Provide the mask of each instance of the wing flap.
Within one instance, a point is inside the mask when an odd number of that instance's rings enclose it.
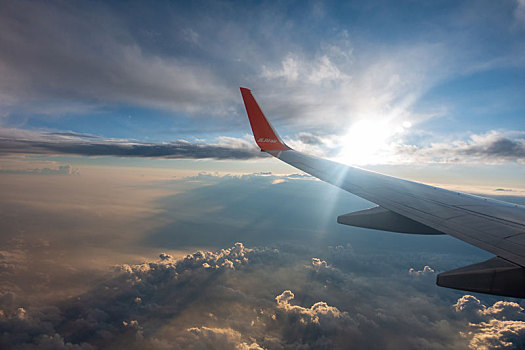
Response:
[[[486,205],[484,198],[451,191],[388,176],[322,159],[292,150],[279,152],[275,157],[305,172],[398,214],[421,223],[438,231],[446,233],[473,245],[521,265],[525,267],[525,250],[522,245],[503,238],[525,232],[525,225],[521,224],[521,217],[525,216],[525,207],[510,205],[505,203],[498,207],[498,211],[503,211],[507,214],[505,220],[495,216],[487,215],[491,211],[477,212],[460,205]],[[499,201],[493,201],[492,205],[498,205]]]
[[[342,215],[337,218],[337,223],[353,226],[379,230],[411,234],[439,235],[444,233],[391,211],[378,206],[372,208],[347,214]]]
[[[484,262],[471,265],[442,273],[437,276],[437,285],[455,289],[512,297],[525,298],[525,269],[500,257],[496,257]]]

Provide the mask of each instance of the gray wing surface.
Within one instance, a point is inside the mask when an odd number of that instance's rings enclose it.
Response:
[[[241,88],[251,125],[259,147],[263,150],[284,162],[313,176],[378,205],[378,207],[359,212],[343,215],[338,218],[338,222],[349,225],[399,232],[429,234],[447,234],[494,254],[497,256],[487,261],[440,274],[437,280],[438,285],[459,289],[485,293],[518,297],[525,297],[525,216],[525,207],[519,205],[448,190],[381,174],[323,159],[295,151],[284,144],[276,135],[271,127],[264,130],[264,135],[257,135],[260,131],[257,124],[264,115],[253,98],[249,90]],[[260,141],[266,141],[271,145],[271,149],[266,149],[266,143]]]

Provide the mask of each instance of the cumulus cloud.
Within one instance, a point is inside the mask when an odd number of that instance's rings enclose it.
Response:
[[[317,348],[321,347],[343,347],[351,343],[359,348],[381,349],[393,340],[414,348],[422,344],[419,339],[431,335],[425,333],[430,324],[440,324],[439,329],[430,328],[436,342],[426,341],[433,346],[441,342],[446,347],[455,343],[459,324],[449,325],[445,320],[444,309],[434,309],[428,300],[420,296],[398,308],[391,298],[397,289],[390,286],[377,291],[376,282],[366,282],[370,277],[356,279],[353,273],[330,267],[325,259],[310,258],[310,267],[297,262],[297,255],[264,248],[248,248],[237,242],[233,247],[214,251],[203,250],[177,260],[166,253],[161,253],[158,260],[132,265],[118,265],[113,276],[88,292],[53,306],[24,308],[14,303],[2,305],[0,316],[0,346],[27,349],[42,347],[44,343],[67,348],[80,348],[89,349],[103,347],[134,349],[146,348],[153,349],[197,349],[213,347],[219,349],[277,349],[291,347]],[[281,288],[285,285],[293,285],[297,292]],[[385,337],[372,337],[380,328]],[[275,294],[277,288],[284,291]]]
[[[312,264],[313,268],[317,271],[323,268],[327,268],[328,266],[327,262],[318,258],[312,258]]]
[[[525,346],[525,322],[521,321],[509,321],[493,319],[487,322],[482,322],[478,324],[471,324],[471,327],[476,330],[468,334],[473,333],[470,343],[470,348],[472,349],[487,350],[492,349],[515,348],[519,349]]]
[[[521,348],[525,346],[525,315],[521,306],[517,302],[501,301],[497,301],[491,306],[487,307],[477,298],[471,295],[465,295],[458,300],[454,307],[458,313],[468,317],[471,321],[469,324],[470,329],[462,333],[469,341],[469,347],[472,349],[482,349]]]
[[[52,306],[26,308],[15,303],[1,304],[0,321],[0,346],[26,349],[48,347],[88,349],[103,347],[134,349],[199,349],[212,347],[222,349],[340,348],[351,344],[357,348],[382,349],[393,344],[400,348],[457,348],[514,345],[519,344],[522,334],[522,309],[517,303],[501,301],[487,308],[475,297],[465,296],[452,308],[437,295],[430,292],[420,293],[411,287],[413,283],[404,270],[392,277],[394,269],[385,274],[389,278],[382,278],[380,274],[361,274],[362,269],[332,267],[329,259],[310,258],[307,267],[302,262],[301,254],[285,252],[263,248],[248,248],[239,242],[229,248],[214,251],[202,250],[177,260],[166,253],[161,253],[158,260],[135,264],[118,264],[112,277],[86,293]],[[339,262],[351,259],[364,260],[353,251],[351,255],[343,254]],[[343,250],[354,249],[332,248],[338,257]],[[379,259],[375,257],[366,264],[376,264]],[[293,286],[294,290],[281,288],[285,285]]]
[[[165,214],[147,222],[166,222],[167,215],[175,220],[187,219],[185,209],[202,225],[183,225],[165,230],[171,238],[155,254],[159,258],[139,263],[120,264],[101,283],[90,286],[85,294],[67,293],[73,296],[52,304],[28,305],[15,289],[11,295],[1,296],[0,348],[35,347],[45,341],[72,347],[126,349],[179,349],[204,347],[211,343],[222,344],[226,348],[343,348],[351,343],[355,348],[384,349],[389,347],[404,348],[465,349],[470,341],[458,333],[476,330],[469,323],[477,324],[504,314],[507,320],[515,320],[519,309],[500,304],[485,308],[481,315],[456,312],[450,305],[458,292],[439,288],[433,283],[411,277],[407,272],[409,266],[439,266],[445,261],[457,260],[458,255],[439,260],[433,252],[423,254],[413,246],[413,238],[375,232],[348,231],[345,226],[338,232],[336,223],[316,231],[307,219],[319,211],[308,197],[301,197],[295,204],[288,194],[306,186],[315,191],[313,198],[325,191],[327,185],[316,181],[305,183],[301,176],[292,176],[289,181],[277,187],[270,184],[276,178],[270,174],[220,178],[206,173],[179,183],[185,186],[199,179],[200,190],[185,192],[183,198],[169,196],[160,207]],[[275,220],[275,199],[288,198],[288,207],[302,214],[290,227],[285,225],[276,230],[275,221],[264,223],[268,216],[265,212],[255,221],[242,221],[246,213],[268,202]],[[220,244],[228,249],[204,249],[182,258],[174,257],[183,244],[174,243],[177,235],[193,236],[184,246],[196,246],[200,235],[206,245]],[[278,244],[279,250],[249,247],[239,244],[225,245],[239,237],[248,240],[251,235],[267,235],[270,231],[276,233],[261,244]],[[23,265],[22,259],[6,254],[1,260],[9,265]],[[39,264],[58,254],[49,249],[41,259],[31,257],[32,263]],[[229,219],[240,228],[232,234],[233,229],[220,227]],[[293,212],[283,211],[280,223],[289,221]],[[282,187],[263,197],[261,188]],[[353,202],[341,202],[342,208],[357,204]],[[81,269],[80,278],[88,278],[90,274]],[[254,197],[259,199],[254,207],[249,206]],[[74,235],[72,245],[80,244]],[[323,240],[315,239],[319,231]],[[107,237],[103,234],[103,244],[107,244]],[[319,200],[319,209],[326,204]],[[148,224],[147,231],[151,235],[152,229]],[[375,244],[379,249],[369,248]]]
[[[305,324],[315,324],[320,325],[324,320],[335,319],[348,319],[349,317],[346,312],[342,312],[335,307],[329,305],[325,302],[317,302],[309,308],[302,307],[298,305],[293,305],[290,303],[295,297],[294,293],[289,290],[286,290],[275,298],[278,309],[281,309],[285,311],[289,314],[295,315],[299,317],[299,322]]]
[[[297,347],[332,348],[341,347],[344,343],[344,338],[359,338],[357,328],[358,322],[354,321],[347,312],[341,311],[337,307],[331,306],[322,301],[314,303],[311,307],[303,307],[299,305],[294,305],[291,303],[295,297],[294,293],[289,290],[286,290],[275,298],[277,305],[276,316],[276,320],[282,328],[284,333],[284,339],[289,339],[293,341],[286,344]]]
[[[410,268],[409,271],[409,275],[416,277],[427,276],[433,276],[435,272],[432,268],[426,265],[422,270],[417,270],[413,268]]]
[[[113,348],[123,348],[126,343],[133,348],[161,348],[166,339],[161,339],[154,336],[156,328],[154,320],[161,322],[183,312],[191,303],[200,298],[228,298],[228,290],[223,283],[225,278],[220,275],[253,264],[265,264],[276,257],[276,251],[272,250],[246,248],[242,243],[236,243],[233,247],[216,251],[200,251],[180,259],[174,259],[165,254],[161,254],[161,260],[135,265],[120,265],[116,267],[116,276],[85,294],[64,303],[57,307],[36,308],[30,311],[20,308],[4,308],[0,314],[0,346],[12,348],[40,348],[40,342],[50,343],[64,343],[64,348],[96,348],[102,345],[106,347],[113,343]],[[196,348],[216,342],[218,348],[259,349],[257,343],[246,339],[241,341],[240,333],[231,329],[200,326],[178,332],[172,341],[175,348],[187,348],[188,344]],[[68,342],[62,341],[67,334]]]
[[[249,344],[243,341],[240,333],[230,328],[212,328],[203,326],[201,327],[195,327],[187,329],[187,331],[190,335],[190,340],[187,340],[189,348],[192,349],[225,349],[248,350],[260,350],[264,349],[255,342]]]
[[[0,129],[0,155],[19,154],[35,154],[54,155],[58,154],[69,155],[95,156],[138,157],[178,159],[205,159],[209,158],[218,159],[249,159],[264,156],[254,145],[243,139],[230,138],[219,140],[219,143],[213,144],[195,143],[182,140],[166,143],[148,143],[119,139],[106,139],[74,133],[55,133],[37,132],[15,129]],[[59,168],[56,172],[51,169],[35,169],[29,171],[46,175],[59,172],[72,171],[65,168]]]
[[[482,310],[486,309],[486,308],[481,302],[479,299],[471,295],[464,295],[463,297],[459,298],[454,307],[457,312],[479,313]]]

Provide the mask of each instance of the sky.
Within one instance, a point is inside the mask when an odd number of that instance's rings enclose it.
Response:
[[[253,139],[238,87],[249,88],[284,141],[294,149],[383,173],[521,204],[525,203],[525,1],[284,1],[280,2],[180,1],[57,1],[41,2],[0,0],[0,274],[0,347],[66,349],[168,349],[205,348],[244,349],[329,348],[406,349],[480,349],[525,347],[525,305],[521,300],[460,292],[435,286],[435,274],[490,258],[490,254],[447,236],[431,237],[396,234],[337,225],[336,216],[374,205],[304,174],[258,151]]]

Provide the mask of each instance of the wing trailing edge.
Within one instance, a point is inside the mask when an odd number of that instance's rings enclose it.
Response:
[[[444,234],[444,233],[394,212],[378,206],[375,207],[347,214],[341,215],[337,218],[337,223],[353,226],[378,230],[410,234],[437,235]]]
[[[525,298],[525,269],[500,257],[495,257],[484,262],[474,264],[442,273],[437,276],[436,284],[440,286],[456,289],[511,297]]]

